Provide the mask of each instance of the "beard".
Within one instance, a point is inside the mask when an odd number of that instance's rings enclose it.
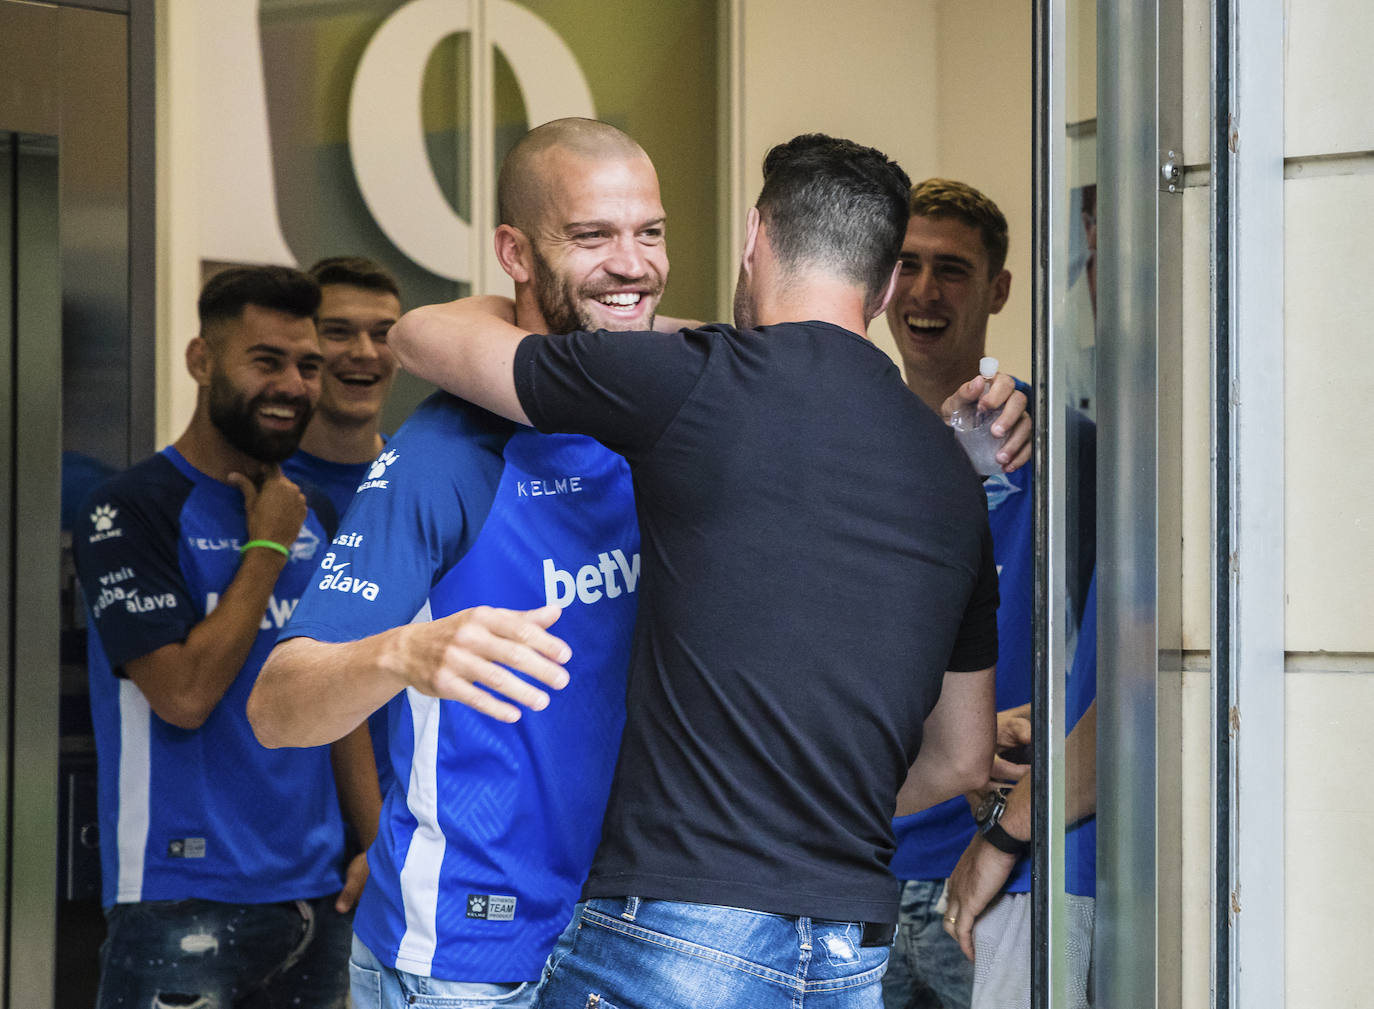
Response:
[[[209,390],[209,415],[212,423],[235,449],[256,460],[265,463],[280,463],[296,451],[311,416],[312,406],[307,398],[263,394],[249,400],[222,374],[217,372],[212,375]],[[300,409],[300,418],[294,427],[287,431],[264,430],[256,421],[257,409],[267,404],[282,404]]]
[[[581,331],[593,331],[605,328],[604,324],[597,321],[586,308],[585,301],[605,291],[578,291],[569,279],[556,273],[532,243],[533,273],[533,291],[537,305],[550,334],[560,334]],[[662,285],[655,290],[644,293],[645,298],[662,296]],[[654,317],[652,312],[642,325],[645,330],[652,329]]]
[[[748,279],[742,265],[738,277],[733,302],[733,317],[735,329],[742,331],[756,328],[756,320],[757,316],[748,283]]]

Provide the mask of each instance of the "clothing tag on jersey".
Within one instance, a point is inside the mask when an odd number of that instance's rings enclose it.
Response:
[[[193,837],[189,838],[175,839],[168,842],[168,857],[177,858],[197,859],[206,857],[206,839],[202,837]]]
[[[513,896],[468,894],[466,915],[468,918],[495,921],[513,921],[517,899]]]

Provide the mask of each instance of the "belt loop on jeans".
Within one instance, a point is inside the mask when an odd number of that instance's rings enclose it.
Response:
[[[894,923],[870,922],[862,922],[861,947],[870,947],[891,946],[895,932],[895,927]]]
[[[620,916],[624,919],[631,922],[635,921],[640,902],[640,898],[636,896],[625,897],[625,907]]]

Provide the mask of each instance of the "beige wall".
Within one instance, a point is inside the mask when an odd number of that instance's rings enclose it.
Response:
[[[758,192],[762,159],[768,147],[803,132],[824,131],[877,147],[896,159],[915,181],[936,175],[958,177],[984,190],[1007,214],[1011,232],[1008,266],[1013,274],[1012,296],[1005,310],[989,322],[989,352],[1002,360],[1004,371],[1030,378],[1030,315],[1031,33],[1029,0],[860,0],[845,6],[842,18],[825,0],[797,0],[789,3],[741,3],[743,43],[738,104],[742,149],[735,203],[739,221]],[[869,337],[897,360],[896,348],[883,318],[872,325]]]
[[[1374,311],[1370,225],[1374,218],[1374,73],[1369,56],[1374,30],[1374,7],[1365,0],[1311,0],[1285,5],[1285,352],[1285,565],[1287,678],[1286,815],[1286,984],[1289,1005],[1374,1006],[1374,964],[1363,941],[1365,911],[1374,899],[1370,830],[1374,823],[1374,800],[1360,773],[1370,744],[1366,718],[1374,708],[1374,624],[1368,616],[1374,597],[1368,573],[1374,566],[1374,521],[1368,517],[1374,482],[1369,441],[1350,430],[1352,377],[1370,369]]]

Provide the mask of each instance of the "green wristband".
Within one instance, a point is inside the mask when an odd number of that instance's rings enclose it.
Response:
[[[277,542],[264,539],[254,539],[245,543],[238,549],[241,554],[253,548],[265,548],[270,549],[279,553],[285,557],[290,558],[290,549],[287,547]]]

